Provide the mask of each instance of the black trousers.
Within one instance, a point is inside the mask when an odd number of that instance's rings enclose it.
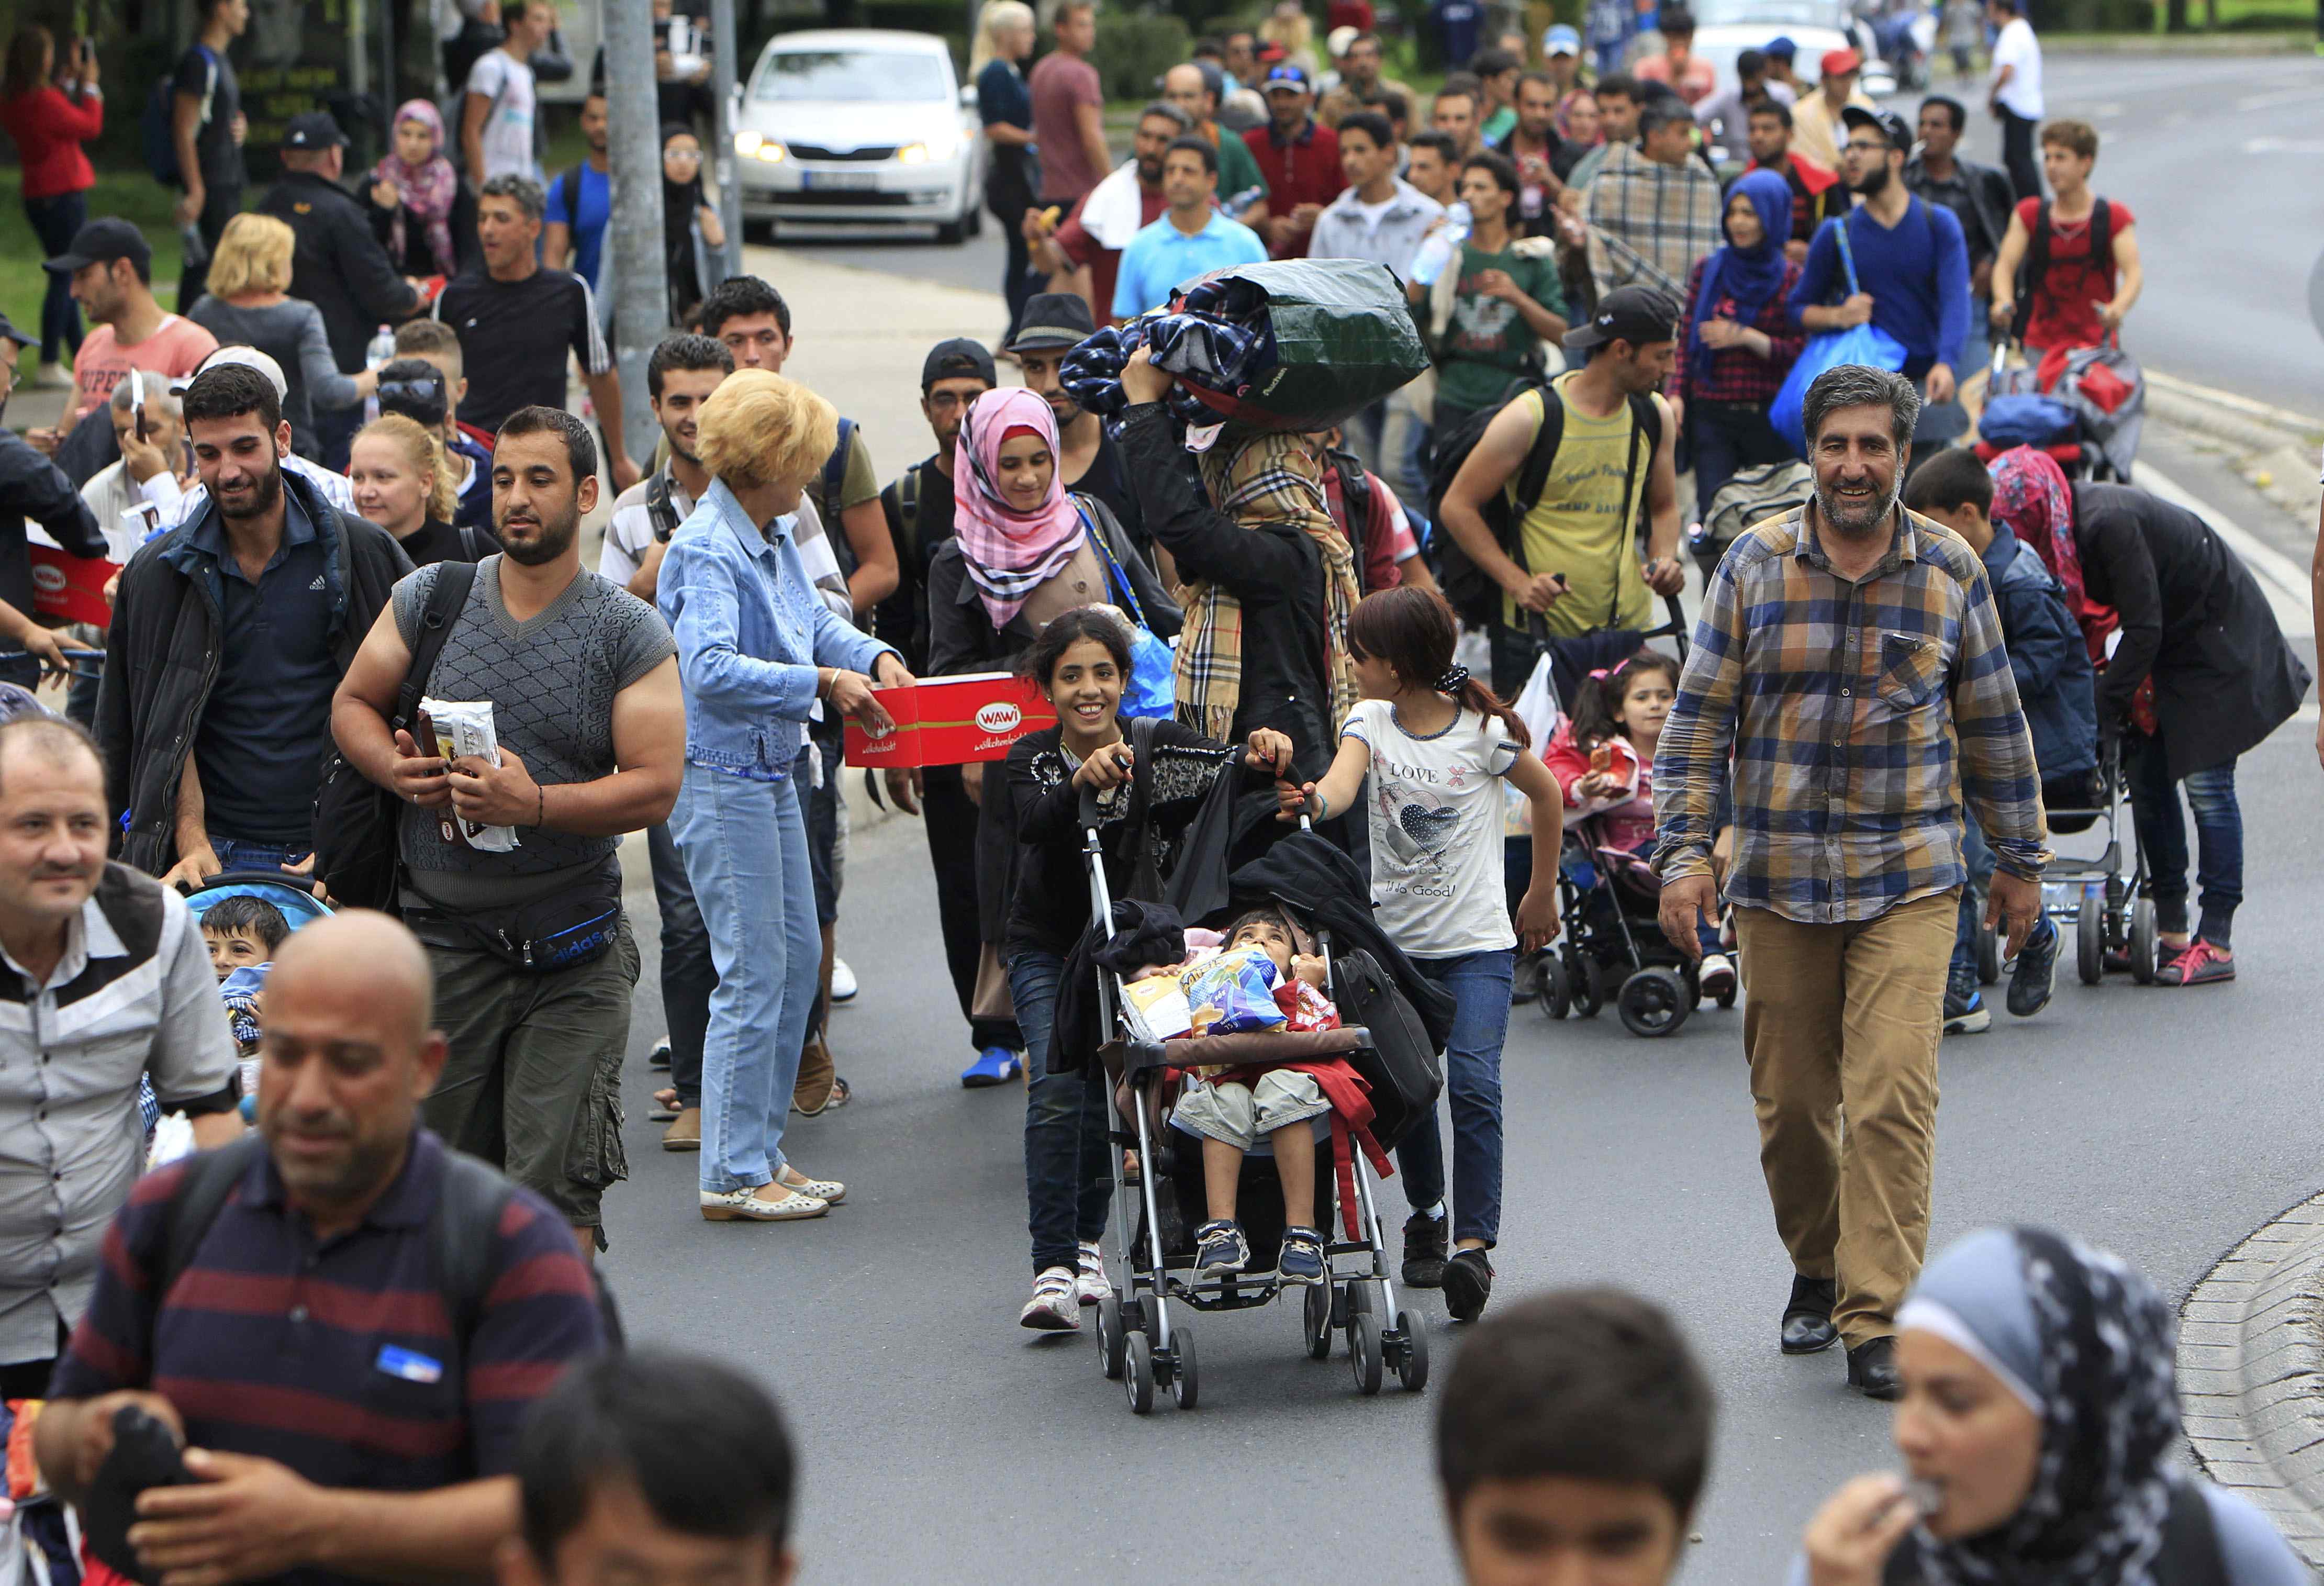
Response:
[[[949,972],[962,1012],[970,1021],[973,1044],[980,1049],[995,1045],[1020,1050],[1025,1043],[1013,1020],[978,1019],[972,1014],[982,950],[977,866],[979,807],[965,793],[959,767],[931,767],[925,773],[921,809],[936,885],[940,927]],[[990,765],[987,770],[988,796],[1000,796],[1001,778]]]
[[[2039,122],[2019,115],[2004,106],[1997,111],[2003,124],[2005,162],[2017,201],[2043,198],[2042,168],[2035,141]]]

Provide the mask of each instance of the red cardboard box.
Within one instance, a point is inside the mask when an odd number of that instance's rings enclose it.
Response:
[[[120,566],[104,558],[81,558],[54,547],[34,544],[28,546],[34,594],[33,604],[36,613],[105,627],[110,624],[111,608],[102,594],[107,582],[121,570]]]
[[[1017,738],[1056,723],[1053,707],[1032,684],[1010,673],[993,672],[921,679],[903,687],[874,691],[897,724],[892,732],[875,739],[852,720],[844,728],[845,763],[852,767],[925,767],[1002,760]]]

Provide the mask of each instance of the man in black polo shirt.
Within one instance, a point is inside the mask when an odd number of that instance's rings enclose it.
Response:
[[[502,176],[484,183],[477,206],[481,265],[447,284],[435,304],[434,318],[453,327],[460,341],[468,391],[457,411],[462,423],[494,432],[512,412],[529,406],[567,408],[566,354],[578,357],[606,449],[611,477],[616,493],[637,484],[641,475],[623,445],[620,379],[588,284],[577,275],[540,266],[537,256],[546,199],[540,185],[521,177]]]
[[[138,1504],[135,1552],[148,1579],[217,1582],[276,1579],[291,1585],[491,1576],[495,1552],[518,1531],[517,1442],[524,1414],[570,1362],[599,1352],[604,1339],[590,1276],[558,1214],[477,1163],[456,1159],[418,1121],[418,1105],[446,1061],[446,1037],[433,1028],[429,962],[407,929],[379,914],[350,910],[300,929],[282,945],[268,981],[257,1140],[174,1163],[138,1181],[109,1231],[94,1295],[52,1381],[34,1449],[52,1491],[82,1508],[113,1444],[113,1415],[132,1404],[161,1420],[182,1441],[191,1484],[147,1490]]]

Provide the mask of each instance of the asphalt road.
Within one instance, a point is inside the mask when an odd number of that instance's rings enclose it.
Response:
[[[2050,113],[2091,119],[2104,140],[2097,182],[2135,212],[2148,281],[2125,341],[2133,353],[2155,369],[2312,415],[2324,415],[2324,331],[2310,320],[2308,283],[2324,256],[2324,187],[2312,179],[2317,158],[2324,153],[2324,61],[2301,58],[2058,53],[2047,61]],[[905,276],[998,290],[1006,253],[990,216],[982,235],[950,248],[918,237],[900,240],[784,229],[783,244]],[[1999,164],[1999,132],[1971,92],[1970,156]],[[1955,91],[1950,75],[1940,72],[1938,92]]]

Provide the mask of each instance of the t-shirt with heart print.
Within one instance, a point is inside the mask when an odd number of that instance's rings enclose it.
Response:
[[[1407,732],[1387,700],[1362,700],[1350,712],[1341,733],[1363,742],[1370,756],[1367,798],[1372,871],[1371,893],[1379,926],[1410,957],[1437,959],[1511,948],[1517,944],[1506,903],[1502,854],[1502,779],[1515,762],[1519,749],[1499,720],[1465,709],[1443,730],[1425,737]]]

